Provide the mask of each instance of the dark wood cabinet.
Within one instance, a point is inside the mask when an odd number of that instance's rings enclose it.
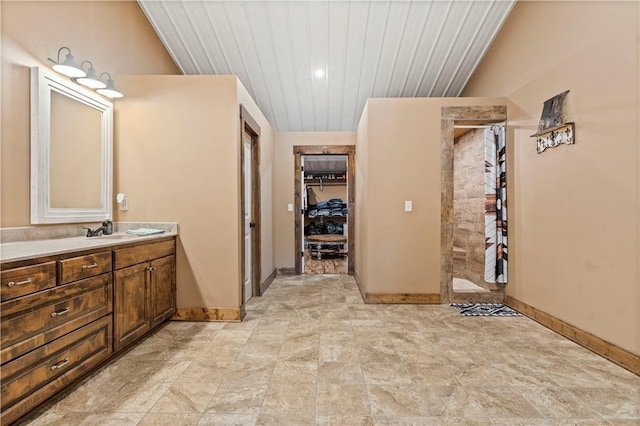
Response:
[[[62,336],[79,327],[87,324],[112,312],[112,293],[111,272],[100,275],[17,298],[2,303],[1,324],[1,343],[0,358],[4,368],[5,363],[38,347]]]
[[[110,315],[99,319],[43,346],[3,365],[0,374],[2,401],[2,424],[9,424],[28,412],[39,404],[55,394],[105,361],[112,353],[112,321]]]
[[[10,424],[107,361],[115,352],[132,344],[173,315],[176,305],[176,276],[175,237],[160,239],[9,262],[1,262],[0,281],[1,296],[0,311],[0,375],[1,405],[0,424]]]
[[[45,263],[11,269],[0,272],[0,290],[1,300],[4,301],[33,293],[45,289],[56,286],[56,262],[47,262]]]
[[[173,315],[176,304],[175,257],[175,241],[167,241],[114,250],[115,265],[122,268],[114,272],[115,312],[114,321],[115,325],[114,348],[117,352],[136,341],[151,329],[155,327]]]
[[[2,365],[0,371],[2,411],[0,418],[0,423],[8,425],[109,358],[113,352],[112,337],[112,317],[113,301],[110,250],[108,257],[103,254],[84,256],[74,259],[61,258],[56,261],[37,263],[39,259],[34,259],[34,264],[16,268],[2,269],[3,285],[10,290],[3,294],[4,299],[0,305],[1,344],[0,357]],[[12,291],[19,285],[20,291]]]
[[[155,327],[174,314],[176,307],[175,264],[175,256],[173,255],[151,261],[150,285],[151,291],[150,293],[151,307],[151,327]]]
[[[149,267],[147,263],[143,263],[115,271],[114,278],[115,315],[114,320],[114,349],[117,351],[135,341],[150,330],[148,301],[150,289],[148,283]]]

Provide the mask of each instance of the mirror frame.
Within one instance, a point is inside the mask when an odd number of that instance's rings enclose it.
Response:
[[[30,195],[31,199],[31,224],[74,223],[103,221],[112,218],[113,110],[113,104],[95,93],[83,88],[77,84],[37,67],[31,67],[31,171]],[[53,91],[97,110],[101,113],[101,128],[100,132],[102,149],[101,198],[100,208],[52,208],[50,202],[50,151],[51,95]]]

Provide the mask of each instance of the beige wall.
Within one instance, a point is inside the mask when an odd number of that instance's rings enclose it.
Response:
[[[321,201],[326,201],[337,198],[343,200],[346,204],[347,200],[347,187],[346,183],[341,185],[324,185],[321,191],[319,185],[309,185],[308,188],[310,189],[309,200],[310,203],[315,203]]]
[[[239,187],[239,103],[243,104],[261,126],[262,252],[262,280],[274,270],[272,199],[273,149],[273,130],[235,76],[199,77],[148,75],[142,74],[175,74],[179,72],[135,1],[116,2],[2,2],[2,226],[23,226],[29,223],[29,66],[48,66],[46,58],[55,56],[59,47],[68,45],[78,61],[89,57],[98,71],[108,70],[126,97],[115,102],[114,192],[126,192],[130,209],[125,212],[114,211],[114,221],[178,221],[180,228],[178,251],[178,307],[237,308],[240,302]],[[116,32],[112,22],[119,22]]]
[[[236,76],[129,76],[122,79],[122,87],[128,96],[115,104],[118,123],[116,130],[117,147],[115,157],[116,191],[128,194],[129,211],[115,213],[118,221],[178,221],[180,234],[177,257],[178,307],[238,308],[240,292],[239,196],[240,192],[237,85]]]
[[[1,227],[29,225],[29,66],[50,66],[47,57],[55,58],[60,47],[69,46],[77,60],[91,59],[97,71],[109,71],[119,85],[119,75],[148,73],[161,74],[175,74],[179,72],[135,1],[99,2],[56,2],[1,1],[0,5],[1,11],[2,50],[1,115],[2,125],[1,158]]]
[[[363,215],[364,225],[361,232],[357,233],[358,247],[365,247],[366,258],[358,261],[356,270],[366,293],[395,293],[440,294],[440,198],[441,194],[440,159],[441,109],[446,106],[479,106],[506,105],[506,98],[395,98],[391,99],[368,99],[365,118],[367,137],[358,138],[358,148],[366,145],[366,159],[360,157],[360,150],[356,154],[361,174],[366,173],[363,181],[365,197],[356,206],[357,211],[365,210],[357,215]],[[413,202],[413,212],[404,212],[404,203],[407,199]],[[365,126],[361,122],[359,134]]]
[[[368,147],[367,143],[369,122],[368,117],[368,105],[366,103],[357,128],[356,139],[356,154],[355,159],[356,169],[355,178],[356,182],[355,205],[355,216],[354,225],[356,229],[354,245],[354,250],[355,274],[360,284],[366,283],[368,278],[368,235],[369,231],[368,224],[368,176]]]
[[[639,198],[639,44],[639,3],[632,2],[519,2],[463,93],[469,96],[504,95],[510,98],[508,140],[509,158],[509,282],[505,289],[509,295],[635,353],[640,355]],[[534,133],[541,113],[543,101],[567,89],[571,90],[568,96],[569,118],[576,123],[576,145],[549,149],[538,156],[530,134]]]
[[[356,145],[355,132],[276,132],[274,144],[273,206],[275,262],[277,268],[293,268],[295,260],[294,255],[294,212],[287,212],[287,203],[294,204],[294,166],[293,145]]]

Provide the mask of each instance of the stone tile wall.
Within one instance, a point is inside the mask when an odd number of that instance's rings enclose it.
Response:
[[[454,271],[454,277],[465,278],[481,286],[484,282],[484,251],[485,247],[484,228],[484,205],[485,201],[484,188],[484,152],[483,129],[474,129],[456,139],[454,146]]]

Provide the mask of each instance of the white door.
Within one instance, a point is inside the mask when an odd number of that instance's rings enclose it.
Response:
[[[252,297],[252,234],[253,230],[252,211],[252,188],[251,184],[252,172],[251,139],[249,135],[243,132],[243,166],[244,188],[244,243],[245,247],[244,270],[244,302],[246,302]]]

